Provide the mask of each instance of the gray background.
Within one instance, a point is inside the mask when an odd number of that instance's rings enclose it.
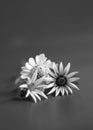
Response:
[[[64,130],[82,130],[80,129],[88,130],[92,130],[93,128],[93,73],[93,26],[93,6],[92,2],[83,0],[77,0],[79,1],[71,0],[56,1],[54,0],[30,0],[24,1],[21,0],[17,1],[9,0],[7,1],[0,1],[0,130],[47,130],[55,129]],[[55,98],[51,98],[48,100],[44,100],[36,104],[30,102],[20,101],[14,98],[17,93],[12,91],[17,87],[13,83],[16,77],[20,73],[20,68],[30,56],[35,57],[35,55],[42,53],[42,52],[46,54],[47,57],[56,62],[63,61],[65,66],[68,62],[72,62],[72,66],[71,70],[74,71],[78,70],[80,79],[79,84],[80,92],[75,91],[74,95],[70,96],[66,96],[62,98],[59,97]]]

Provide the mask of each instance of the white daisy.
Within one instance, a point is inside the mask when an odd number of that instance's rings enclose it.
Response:
[[[22,75],[20,77],[23,79],[31,79],[32,76],[35,71],[35,70],[39,70],[37,71],[38,75],[37,74],[38,78],[39,78],[47,74],[48,70],[51,66],[51,62],[52,63],[49,59],[48,61],[46,56],[45,58],[45,56],[42,52],[42,54],[36,56],[34,61],[34,58],[29,58],[29,61],[24,64],[26,65],[22,67],[22,70],[20,74]]]
[[[52,88],[48,93],[48,95],[54,92],[55,92],[56,97],[57,96],[61,93],[63,96],[66,92],[67,96],[70,92],[71,94],[73,93],[72,88],[76,88],[75,89],[79,90],[79,89],[75,84],[76,81],[80,79],[81,78],[76,77],[77,72],[78,74],[77,70],[76,72],[73,72],[69,73],[71,64],[69,62],[65,68],[63,68],[63,64],[62,61],[59,65],[54,63],[53,64],[53,68],[50,70],[49,75],[46,80],[48,80],[50,82],[47,86],[46,88]]]
[[[26,89],[27,89],[27,92],[25,96],[27,98],[29,96],[31,96],[35,102],[36,103],[38,98],[39,101],[40,99],[41,101],[41,99],[40,95],[41,96],[47,99],[48,99],[46,95],[44,94],[43,89],[45,87],[44,83],[43,85],[42,83],[44,79],[44,77],[42,77],[38,79],[37,78],[37,70],[36,70],[33,75],[31,79],[32,80],[27,80],[27,83],[20,85],[19,87],[21,90]]]

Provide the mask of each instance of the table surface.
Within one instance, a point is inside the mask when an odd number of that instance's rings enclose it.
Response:
[[[84,1],[80,3],[73,3],[73,1],[69,2],[57,3],[52,1],[47,3],[37,1],[36,4],[34,1],[28,2],[22,2],[23,1],[16,2],[4,2],[6,3],[1,2],[0,7],[1,11],[0,32],[0,130],[51,130],[51,129],[55,130],[59,129],[60,130],[92,130],[93,128],[93,18],[90,17],[93,16],[93,10],[90,4]],[[80,78],[79,85],[80,91],[74,91],[74,94],[72,95],[61,97],[49,97],[49,100],[43,100],[35,104],[35,103],[28,101],[19,100],[16,98],[17,94],[16,87],[14,84],[15,78],[19,75],[21,66],[27,61],[29,57],[36,57],[34,56],[41,53],[45,53],[48,58],[58,63],[62,60],[65,66],[69,62],[71,62],[71,71],[79,71],[78,75]],[[80,9],[77,8],[80,6]],[[85,3],[83,6],[83,2]]]

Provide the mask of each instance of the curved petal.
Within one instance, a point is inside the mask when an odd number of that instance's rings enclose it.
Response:
[[[53,77],[55,78],[56,77],[55,73],[53,73],[49,68],[48,74]]]
[[[42,85],[38,85],[37,88],[46,88],[47,86],[48,85],[40,84]]]
[[[46,66],[50,68],[52,65],[52,64],[51,60],[47,60],[45,64]]]
[[[56,95],[57,97],[58,90],[59,90],[57,86],[56,88]]]
[[[57,75],[58,71],[58,67],[56,63],[54,61],[53,63],[53,69],[56,75]]]
[[[72,63],[68,63],[64,70],[64,74],[67,75],[70,70],[71,64]]]
[[[68,96],[68,91],[65,87],[64,89],[65,91]]]
[[[59,90],[57,86],[56,91],[56,96],[58,96],[60,91],[61,91],[60,87]]]
[[[80,79],[79,77],[72,77],[74,78],[69,78],[70,83],[71,82],[74,82]]]
[[[46,77],[43,79],[47,82],[51,82],[55,81],[55,79],[49,76],[47,77]]]
[[[25,69],[21,71],[20,74],[26,73],[30,73],[30,70],[29,69]]]
[[[36,59],[36,63],[40,65],[44,63],[47,59],[43,53],[41,54],[36,56],[35,61]]]
[[[26,75],[21,75],[20,78],[23,79],[27,79],[29,77]]]
[[[48,97],[41,91],[37,89],[36,88],[35,92],[45,98],[48,99]]]
[[[27,69],[31,70],[32,68],[32,67],[27,61],[25,64],[27,68]]]
[[[27,84],[23,84],[18,87],[20,88],[28,88],[28,85]]]
[[[35,92],[34,91],[34,95],[41,101],[41,99],[39,95]]]
[[[59,66],[59,73],[62,74],[63,74],[63,63],[61,62]]]
[[[33,58],[29,58],[29,62],[32,67],[36,65],[35,60]]]
[[[70,93],[73,94],[73,93],[72,89],[68,86],[66,86]]]
[[[67,75],[67,78],[70,78],[74,76],[80,72],[75,71],[77,72],[72,72]]]
[[[35,86],[41,85],[40,84],[44,81],[45,81],[44,77],[42,77],[38,79],[35,81]]]
[[[64,87],[62,88],[61,89],[62,96],[64,96],[65,90],[64,92]]]
[[[69,82],[68,84],[69,86],[78,90],[81,90],[74,84]]]
[[[26,99],[30,94],[30,91],[28,90],[26,95]]]
[[[17,84],[21,81],[21,78],[19,76],[15,81],[14,83]]]
[[[36,104],[37,102],[37,100],[33,92],[30,92],[31,97],[32,97],[35,102]]]
[[[25,66],[23,66],[21,67],[22,71],[27,70],[29,71],[29,69]]]
[[[34,83],[36,81],[37,77],[37,70],[36,70],[33,75],[31,79],[31,82]]]
[[[54,86],[50,91],[49,93],[48,91],[48,95],[54,92],[56,89]]]
[[[54,83],[49,83],[51,84],[47,85],[46,86],[47,89],[53,87],[54,87]]]
[[[23,75],[29,75],[30,72],[21,71],[20,74]]]

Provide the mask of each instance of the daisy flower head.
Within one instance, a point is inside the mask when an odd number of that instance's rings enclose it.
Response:
[[[37,70],[38,76],[37,74],[37,78],[39,78],[43,76],[48,74],[48,71],[51,66],[52,63],[51,60],[47,60],[47,56],[46,58],[45,54],[42,53],[42,54],[36,56],[35,59],[31,57],[32,58],[29,58],[28,62],[25,63],[25,66],[22,67],[22,70],[20,74],[22,75],[20,76],[22,80],[23,79],[31,79],[32,76],[35,71]]]
[[[19,87],[21,90],[22,91],[25,93],[25,98],[31,97],[34,101],[36,104],[37,100],[37,99],[41,101],[41,96],[44,98],[48,99],[48,98],[44,93],[44,89],[42,89],[46,86],[43,84],[42,83],[44,79],[43,78],[45,77],[42,77],[38,79],[37,78],[37,70],[36,70],[30,80],[27,80],[27,82],[23,84],[22,83]]]
[[[51,89],[48,93],[48,95],[54,93],[55,91],[55,96],[58,96],[60,93],[63,97],[66,93],[68,96],[69,92],[71,94],[73,93],[72,88],[74,88],[78,90],[79,90],[79,89],[75,83],[75,82],[81,78],[77,77],[76,76],[77,72],[78,73],[77,71],[69,73],[71,65],[69,62],[65,68],[63,68],[63,64],[61,61],[59,65],[55,63],[54,62],[52,68],[49,72],[49,75],[47,79],[47,80],[51,82],[47,85],[46,89]]]

